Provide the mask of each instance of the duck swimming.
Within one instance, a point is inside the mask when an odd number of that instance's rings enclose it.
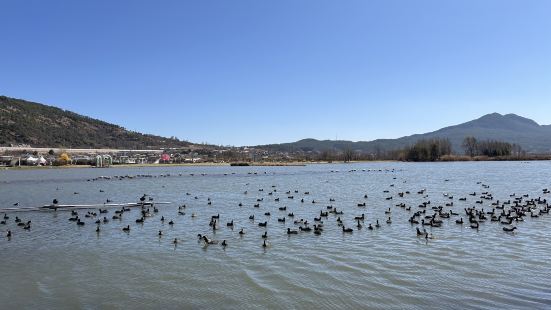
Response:
[[[294,230],[292,230],[289,228],[287,228],[287,233],[288,235],[293,234],[298,234],[298,231]]]

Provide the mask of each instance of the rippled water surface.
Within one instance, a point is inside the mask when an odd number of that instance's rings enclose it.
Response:
[[[516,234],[505,233],[499,223],[487,221],[477,230],[454,222],[461,217],[465,218],[464,208],[475,206],[490,211],[492,202],[512,199],[509,195],[549,198],[542,190],[551,187],[551,162],[472,162],[466,163],[383,163],[316,165],[301,167],[205,167],[14,170],[0,171],[0,208],[38,207],[50,203],[55,197],[63,204],[96,204],[111,200],[115,203],[136,202],[145,192],[159,202],[172,202],[157,206],[160,211],[138,225],[139,209],[124,213],[122,220],[111,220],[96,233],[95,218],[85,218],[86,210],[78,210],[84,227],[67,220],[72,216],[68,211],[40,211],[8,212],[7,224],[1,225],[0,252],[0,307],[4,309],[145,308],[303,308],[466,309],[550,309],[551,302],[551,216],[545,215],[516,223]],[[417,238],[415,227],[407,221],[421,203],[431,200],[426,213],[432,215],[431,207],[440,205],[460,214],[444,220],[442,228],[426,227],[435,239]],[[329,204],[343,211],[343,224],[354,229],[353,233],[344,235],[333,214],[323,219],[324,231],[318,236],[309,231],[287,236],[286,228],[299,229],[287,214],[293,211],[295,220],[302,218],[312,223]],[[196,238],[199,232],[219,241],[228,240],[225,249],[219,244],[206,246]],[[16,216],[33,222],[29,232],[17,226],[14,220]],[[101,176],[120,176],[151,175],[146,178],[91,180]],[[482,205],[474,203],[485,190],[493,194],[494,200],[485,200]],[[220,214],[219,229],[214,232],[209,225],[211,216]],[[357,230],[354,216],[366,215],[362,229]],[[370,230],[366,227],[378,219],[382,227]],[[267,248],[263,248],[261,234],[268,231]],[[185,215],[178,215],[178,206],[184,205]],[[9,240],[4,236],[8,229],[14,234]],[[110,209],[106,215],[110,220],[116,209]],[[232,219],[235,226],[232,230],[225,225]],[[389,207],[392,224],[386,224]],[[410,211],[395,205],[404,202]],[[156,235],[160,229],[165,234],[161,239]],[[130,233],[121,231],[130,224]],[[400,198],[398,192],[411,191]],[[175,238],[181,241],[175,246],[171,241]],[[267,228],[257,226],[268,221]],[[277,222],[285,216],[286,223]]]

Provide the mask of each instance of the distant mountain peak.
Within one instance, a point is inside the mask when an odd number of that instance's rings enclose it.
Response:
[[[526,118],[515,114],[510,113],[503,116],[506,118],[511,119],[516,121],[521,122],[535,126],[540,126],[538,123],[531,119]]]
[[[291,150],[298,151],[306,151],[343,150],[348,148],[367,153],[376,153],[380,151],[388,151],[397,150],[413,144],[419,139],[448,138],[452,144],[453,151],[458,154],[463,153],[462,144],[465,137],[473,136],[480,140],[496,140],[518,144],[525,150],[532,153],[551,153],[551,125],[543,126],[530,119],[512,113],[504,114],[494,112],[464,123],[447,127],[431,132],[407,136],[395,139],[380,139],[372,141],[360,141],[356,142],[344,141],[305,139],[291,143],[277,144],[262,146],[273,150],[287,151]]]

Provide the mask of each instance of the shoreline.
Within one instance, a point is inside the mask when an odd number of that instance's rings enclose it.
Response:
[[[189,167],[220,167],[222,166],[233,167],[303,167],[309,165],[347,164],[372,163],[394,163],[398,162],[405,163],[427,163],[427,161],[422,161],[416,162],[410,161],[388,160],[359,160],[361,161],[340,162],[327,162],[323,161],[307,162],[264,162],[248,163],[248,165],[231,165],[231,163],[189,163],[167,164],[127,164],[113,165],[110,167],[99,168],[88,165],[76,165],[54,166],[17,166],[13,167],[5,166],[0,166],[0,170],[13,170],[17,171],[30,170],[61,169],[84,169],[93,168],[97,169],[120,168],[144,168]],[[446,160],[434,161],[431,163],[445,163],[468,162],[494,162],[505,161],[518,162],[541,161],[547,161],[551,160],[547,158],[532,158],[530,159],[493,159],[453,160]]]
[[[93,168],[97,169],[120,168],[133,168],[156,167],[160,168],[169,167],[217,167],[221,166],[234,167],[300,167],[302,166],[324,164],[322,165],[333,164],[348,164],[367,163],[390,162],[399,162],[394,160],[378,160],[376,161],[365,161],[335,162],[326,162],[322,161],[310,162],[262,162],[248,163],[248,166],[230,165],[233,163],[189,163],[167,164],[119,164],[108,167],[97,167],[89,165],[76,165],[54,166],[16,166],[12,167],[6,166],[0,166],[0,170],[33,170],[56,169],[80,169]]]

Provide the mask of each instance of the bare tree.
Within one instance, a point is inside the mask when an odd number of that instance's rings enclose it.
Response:
[[[477,151],[477,141],[475,137],[469,136],[470,137],[465,137],[465,138],[462,145],[465,150],[465,153],[470,156],[473,157],[476,155]]]
[[[350,148],[345,148],[343,152],[343,158],[344,162],[349,162],[353,160],[354,155],[354,151]]]

